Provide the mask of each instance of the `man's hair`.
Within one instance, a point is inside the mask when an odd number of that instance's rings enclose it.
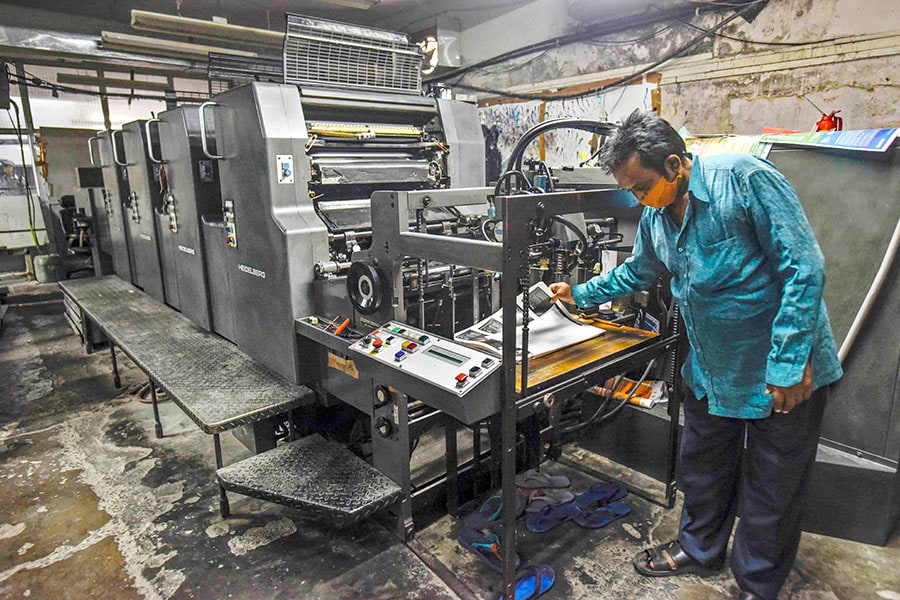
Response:
[[[638,109],[632,112],[625,121],[602,146],[599,156],[599,163],[610,173],[616,170],[634,153],[638,154],[642,166],[663,174],[665,158],[673,154],[683,157],[687,154],[684,141],[673,127],[655,113]]]

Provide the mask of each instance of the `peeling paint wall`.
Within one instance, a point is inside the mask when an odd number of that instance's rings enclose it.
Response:
[[[900,43],[889,37],[888,47],[871,52],[863,39],[852,61],[840,56],[826,65],[778,67],[788,53],[798,51],[792,43],[827,42],[833,39],[889,32],[900,34],[900,7],[895,0],[771,0],[750,23],[740,17],[720,31],[725,35],[767,42],[771,45],[749,44],[719,37],[702,41],[685,60],[706,63],[711,71],[735,60],[755,57],[770,66],[738,69],[736,74],[681,83],[666,74],[678,72],[680,60],[669,63],[656,70],[662,75],[661,114],[677,127],[683,126],[694,132],[754,134],[765,126],[809,131],[821,115],[812,102],[823,111],[839,110],[846,129],[857,129],[900,126]],[[547,91],[572,83],[607,80],[628,72],[630,68],[653,63],[695,37],[699,32],[680,23],[660,23],[652,27],[628,31],[582,43],[576,43],[468,75],[461,83],[498,90]],[[479,27],[479,38],[484,39],[519,30],[515,19],[525,19],[529,11],[523,9]],[[540,18],[556,24],[568,18],[567,34],[578,30],[584,23],[571,17],[578,2],[556,2],[557,15],[543,14]],[[696,16],[691,23],[704,28],[712,27],[729,13]],[[547,2],[529,5],[547,11]],[[518,45],[540,41],[532,38]]]

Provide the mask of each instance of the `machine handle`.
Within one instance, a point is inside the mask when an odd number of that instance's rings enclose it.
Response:
[[[200,136],[202,150],[206,157],[215,160],[223,159],[226,157],[222,155],[215,155],[210,153],[208,145],[205,112],[205,108],[213,106],[219,106],[219,104],[215,102],[204,102],[199,107],[199,114]]]
[[[146,137],[146,143],[148,156],[152,162],[158,164],[162,164],[162,159],[157,159],[153,154],[151,130],[150,127],[152,123],[156,123],[160,122],[160,119],[153,118],[146,121],[144,125]],[[159,129],[157,126],[157,133]]]
[[[89,158],[91,166],[103,166],[101,165],[97,165],[94,158],[92,142],[95,140],[99,140],[101,136],[93,136],[88,138],[87,142],[89,153]]]
[[[116,133],[122,133],[122,130],[111,130],[111,139],[112,153],[114,161],[118,166],[126,167],[127,163],[124,161],[120,161],[118,157],[116,141]]]

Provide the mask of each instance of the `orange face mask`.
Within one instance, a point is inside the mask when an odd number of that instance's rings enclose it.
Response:
[[[654,208],[662,208],[671,204],[675,201],[677,194],[679,185],[683,175],[679,173],[673,182],[669,182],[662,174],[657,182],[646,194],[640,201],[641,204]]]

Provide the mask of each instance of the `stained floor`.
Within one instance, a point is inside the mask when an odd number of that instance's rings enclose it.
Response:
[[[143,374],[127,360],[120,361],[125,392],[113,388],[108,353],[86,355],[64,321],[60,296],[54,285],[13,285],[0,337],[0,538],[0,598],[75,599],[428,599],[485,599],[498,597],[501,579],[455,542],[462,523],[447,515],[419,531],[414,541],[404,545],[373,520],[346,531],[303,519],[290,509],[231,494],[232,518],[219,517],[212,441],[170,402],[160,405],[166,437],[155,439],[151,407],[129,392],[145,382]],[[649,543],[668,541],[677,529],[678,508],[666,509],[629,494],[630,515],[603,529],[585,530],[570,522],[541,535],[520,528],[517,548],[524,563],[548,563],[557,571],[558,580],[545,599],[707,599],[735,597],[735,584],[727,572],[709,579],[647,580],[631,569],[630,556]],[[900,600],[900,537],[896,534],[885,548],[804,533],[799,557],[780,600]],[[573,465],[585,465],[607,473],[610,466],[594,455],[570,446],[565,463],[550,466],[554,472],[568,475],[576,492],[595,480]],[[249,454],[246,448],[228,434],[222,437],[226,464]],[[637,477],[620,470],[616,477]]]

